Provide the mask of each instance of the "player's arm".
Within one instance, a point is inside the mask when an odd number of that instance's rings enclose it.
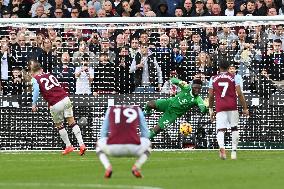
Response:
[[[236,90],[238,97],[243,108],[243,113],[245,116],[249,116],[249,113],[246,101],[243,93],[241,87],[242,83],[242,79],[241,81],[240,77],[235,76]]]
[[[33,88],[32,97],[32,111],[36,112],[35,111],[37,110],[36,106],[39,96],[39,85],[36,79],[34,78],[32,78],[32,90]]]
[[[173,84],[174,84],[178,86],[183,90],[184,89],[189,89],[190,87],[187,83],[187,82],[181,80],[176,78],[171,78],[172,85]]]
[[[208,103],[209,105],[208,106],[209,110],[210,118],[212,122],[215,120],[215,113],[213,109],[214,103],[214,95],[213,84],[212,77],[209,82],[209,88]]]
[[[199,95],[196,100],[197,105],[201,111],[203,113],[207,113],[208,112],[208,108],[205,104],[203,100]]]
[[[147,122],[146,122],[144,114],[140,108],[138,109],[140,124],[140,126],[139,126],[141,134],[141,137],[149,138],[150,137],[150,133],[147,125]]]
[[[109,120],[110,108],[108,108],[108,110],[106,112],[102,127],[100,132],[101,134],[100,133],[101,138],[107,137],[108,136],[109,126]]]

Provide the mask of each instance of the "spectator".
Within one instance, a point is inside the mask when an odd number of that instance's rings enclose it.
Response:
[[[227,0],[226,3],[226,8],[224,14],[226,16],[235,16],[237,12],[235,9],[235,0]]]
[[[95,55],[98,51],[99,53],[100,47],[100,38],[99,34],[95,31],[92,32],[94,33],[92,33],[90,38],[87,42],[87,43],[89,47],[89,51],[94,53]]]
[[[97,12],[102,8],[101,3],[99,0],[92,0],[88,1],[88,7],[94,7],[95,8],[95,12]]]
[[[155,87],[157,87],[159,92],[161,88],[162,83],[163,84],[161,68],[160,68],[156,59],[152,53],[153,52],[149,51],[148,44],[144,43],[141,43],[140,47],[140,51],[133,60],[131,65],[130,72],[134,74],[135,90],[134,92],[140,93],[147,92],[145,93],[150,92],[150,93],[155,92]]]
[[[183,15],[183,8],[181,6],[177,6],[175,9],[175,17],[182,17]]]
[[[12,0],[12,1],[9,6],[9,8],[11,11],[12,15],[16,15],[20,18],[28,18],[31,16],[28,14],[30,9],[31,9],[31,4],[29,2],[22,0]]]
[[[86,42],[81,40],[79,43],[79,51],[74,52],[72,60],[74,66],[78,67],[79,64],[80,66],[80,61],[82,57],[84,54],[88,54],[89,56],[88,63],[90,67],[93,67],[95,64],[95,55],[94,53],[89,51],[88,47]]]
[[[31,17],[34,17],[39,16],[37,12],[37,7],[39,6],[43,6],[43,8],[44,10],[42,11],[48,15],[50,15],[50,8],[52,7],[48,2],[48,0],[40,0],[38,1],[32,5],[31,9],[29,13],[30,13]]]
[[[212,8],[215,3],[214,4],[214,0],[207,0],[206,3],[206,8],[208,12],[208,13],[212,15]]]
[[[129,50],[130,52],[130,56],[132,60],[135,58],[139,50],[139,39],[135,37],[132,37],[131,40],[130,45],[131,45]]]
[[[13,67],[11,81],[9,82],[10,94],[13,95],[22,95],[24,87],[24,83],[22,77],[22,72],[20,68],[15,67],[14,69]]]
[[[278,15],[277,11],[275,7],[270,7],[269,9],[268,7],[267,16],[274,16]]]
[[[1,12],[2,12],[2,18],[10,18],[11,14],[10,10],[8,8],[4,8]]]
[[[219,4],[213,4],[211,12],[211,16],[221,16],[221,8]]]
[[[75,76],[74,78],[75,69],[74,65],[71,63],[69,54],[66,52],[64,52],[60,58],[57,62],[57,63],[54,67],[52,72],[56,77],[60,83],[65,92],[73,94],[75,91]]]
[[[256,4],[254,0],[248,0],[246,3],[246,9],[243,11],[245,16],[258,16],[258,14],[256,8]]]
[[[112,6],[112,5],[111,1],[107,0],[103,3],[103,7],[102,7],[106,12],[106,17],[111,17],[118,16],[118,13],[117,15],[116,11]]]
[[[195,17],[200,16],[210,16],[210,13],[205,9],[204,8],[204,4],[203,0],[196,0],[195,3],[195,8],[192,13],[191,16]]]
[[[74,6],[71,8],[71,18],[79,18],[80,10],[78,7]]]
[[[27,47],[27,56],[26,60],[28,61],[33,60],[37,60],[38,58],[43,52],[42,48],[38,47],[37,42],[37,38],[35,33],[31,32],[28,39],[29,45]]]
[[[92,94],[92,91],[91,86],[94,79],[94,69],[90,66],[89,61],[90,57],[85,53],[81,58],[80,62],[80,65],[76,67],[75,71],[76,85],[76,89],[75,94]]]
[[[170,17],[171,16],[168,12],[168,6],[166,2],[161,2],[163,3],[160,3],[159,7],[158,5],[157,17]]]
[[[195,74],[197,74],[204,75],[206,80],[209,81],[210,77],[216,74],[217,72],[217,68],[215,69],[214,70],[211,58],[208,53],[204,52],[200,52],[197,56],[196,59],[195,64],[196,62],[195,69]]]
[[[52,71],[55,61],[56,63],[55,56],[53,54],[52,49],[52,45],[50,39],[46,38],[43,42],[43,50],[38,59],[39,62],[41,63],[43,71],[46,73],[52,73]]]
[[[172,62],[173,60],[173,52],[172,48],[169,47],[169,38],[166,34],[162,34],[160,38],[160,43],[159,41],[160,47],[157,47],[155,51],[155,55],[160,68],[161,68],[163,81],[164,82],[169,79],[170,75],[170,72],[173,68]]]
[[[101,18],[102,17],[106,17],[106,11],[102,9],[101,9],[97,11],[97,17]]]
[[[52,16],[56,18],[66,18],[70,17],[70,14],[67,8],[66,4],[64,4],[64,0],[54,0],[55,4],[50,8],[50,12],[51,16]]]
[[[194,73],[194,66],[195,68],[194,60],[195,62],[194,57],[196,56],[196,52],[192,51],[189,50],[189,47],[187,42],[185,41],[180,41],[179,46],[179,48],[177,52],[175,52],[174,57],[174,61],[173,70],[177,70],[177,74],[181,80],[186,81],[190,81],[193,79]]]
[[[186,17],[190,17],[193,11],[193,5],[191,0],[185,0],[183,6],[183,16]]]
[[[10,49],[8,45],[8,42],[1,42],[0,61],[1,59],[0,66],[0,76],[1,81],[0,81],[2,89],[0,89],[1,90],[3,95],[7,95],[9,92],[9,81],[11,78],[11,72],[14,66],[16,66],[15,60],[11,53]]]
[[[116,87],[116,81],[113,80],[114,77],[115,79],[115,69],[116,71],[115,63],[113,62],[115,59],[112,61],[107,52],[101,52],[99,55],[98,60],[98,64],[95,68],[94,90],[94,93],[92,94],[96,95],[102,93],[115,93]]]
[[[116,72],[115,76],[117,84],[116,85],[116,91],[121,94],[126,94],[130,93],[134,91],[134,78],[132,73],[130,73],[131,59],[129,52],[129,48],[126,46],[120,48],[120,51],[115,60],[115,67],[116,69],[115,74]]]
[[[273,50],[269,50],[263,60],[264,60],[264,65],[261,67],[263,68],[268,71],[268,72],[270,79],[280,87],[284,87],[284,54],[282,48],[282,44],[283,42],[279,39],[275,39],[273,42]]]
[[[100,51],[95,54],[95,58],[94,62],[95,66],[97,66],[101,60],[99,59],[101,58],[107,58],[107,62],[108,61],[112,63],[114,63],[115,57],[116,59],[116,55],[110,48],[110,44],[109,39],[105,38],[102,38],[101,41],[100,47]],[[103,54],[104,54],[103,57],[100,55]]]
[[[89,18],[93,18],[97,17],[96,10],[94,6],[90,5],[88,7],[88,16]]]

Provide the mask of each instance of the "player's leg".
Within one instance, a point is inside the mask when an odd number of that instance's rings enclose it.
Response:
[[[64,118],[65,116],[68,123],[69,127],[71,127],[74,134],[80,147],[79,155],[84,155],[86,150],[86,147],[83,141],[81,132],[80,128],[76,122],[73,116],[73,107],[71,102],[69,98],[66,98],[63,100],[65,105],[64,108]]]
[[[61,104],[59,103],[58,105],[58,103],[53,106],[50,107],[50,112],[53,120],[55,124],[55,126],[58,130],[60,136],[64,143],[65,143],[66,147],[62,154],[65,155],[73,151],[74,149],[74,148],[71,144],[69,139],[68,134],[62,123],[63,123],[64,119],[64,117]]]
[[[80,127],[76,123],[74,117],[68,117],[66,118],[69,126],[70,127],[72,128],[72,131],[74,134],[80,147],[79,155],[81,155],[81,156],[85,154],[85,152],[87,149],[83,141],[81,132]]]
[[[108,158],[105,152],[105,150],[106,152],[108,147],[106,143],[107,138],[102,138],[98,140],[96,146],[96,153],[98,157],[103,165],[105,169],[105,173],[104,177],[106,178],[110,178],[112,174],[112,167]]]
[[[154,112],[152,112],[153,109],[161,112],[165,112],[167,110],[169,103],[167,99],[157,99],[159,100],[154,100],[147,102],[144,108],[144,114],[149,116],[150,115]]]
[[[237,160],[237,150],[239,139],[239,132],[238,128],[239,116],[238,111],[231,111],[229,118],[231,124],[232,140],[232,146],[231,159],[235,160],[236,158]]]
[[[229,124],[228,121],[228,117],[227,112],[223,111],[225,112],[218,112],[216,115],[216,130],[217,134],[216,136],[220,151],[219,150],[219,155],[221,159],[225,160],[226,158],[225,144],[224,139],[225,132],[227,131],[227,128]]]
[[[148,138],[152,139],[153,138],[162,131],[176,120],[178,116],[174,113],[167,111],[162,115],[163,116],[159,118],[158,123],[153,129],[150,129],[150,137]]]
[[[140,148],[137,153],[138,157],[139,157],[135,163],[132,168],[132,174],[137,178],[142,178],[143,176],[142,177],[141,169],[144,163],[146,162],[150,155],[151,147],[151,143],[149,139],[147,138],[143,138],[143,137],[140,139],[141,143],[139,148]]]

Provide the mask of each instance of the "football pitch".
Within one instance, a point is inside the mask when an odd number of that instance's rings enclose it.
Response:
[[[164,189],[227,189],[279,189],[284,187],[284,151],[238,151],[238,160],[219,160],[217,150],[205,151],[193,151],[158,151],[152,152],[151,156],[143,167],[142,171],[144,178],[138,179],[131,175],[131,168],[136,158],[110,158],[113,168],[113,173],[112,178],[107,180],[103,178],[104,170],[94,152],[87,152],[85,156],[81,157],[75,152],[66,156],[62,156],[59,152],[40,152],[0,153],[0,189],[88,189],[92,188],[97,189]],[[231,155],[227,151],[227,156]]]

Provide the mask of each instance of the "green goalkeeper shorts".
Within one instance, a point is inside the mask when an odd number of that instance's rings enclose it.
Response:
[[[156,100],[156,105],[157,111],[164,112],[161,117],[160,117],[158,121],[158,125],[162,130],[166,128],[171,124],[175,122],[175,121],[179,116],[169,107],[170,101],[167,99],[158,99],[160,100]]]

